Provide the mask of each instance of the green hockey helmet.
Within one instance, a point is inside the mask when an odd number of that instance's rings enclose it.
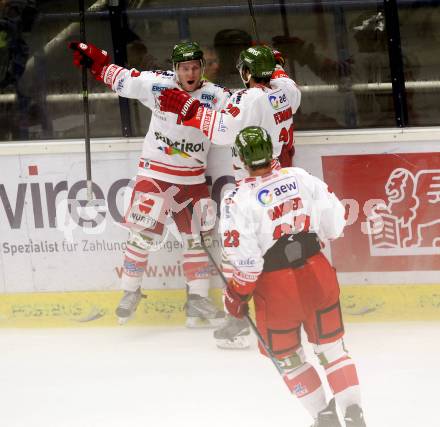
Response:
[[[243,162],[250,168],[256,168],[264,166],[271,162],[273,153],[273,149],[270,135],[267,132],[264,128],[257,126],[250,126],[241,130],[238,134],[235,141],[235,146]]]
[[[249,69],[251,76],[255,78],[270,78],[276,66],[274,55],[271,48],[262,45],[248,48],[240,53],[237,63],[237,68],[241,76],[243,68]]]
[[[173,67],[175,68],[177,63],[182,62],[194,60],[200,60],[203,65],[203,52],[198,43],[189,41],[185,41],[187,42],[182,42],[175,45],[173,49],[172,55],[172,59]]]

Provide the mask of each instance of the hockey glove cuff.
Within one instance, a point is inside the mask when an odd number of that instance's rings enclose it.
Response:
[[[293,159],[295,151],[295,148],[293,144],[287,144],[289,145],[284,144],[282,147],[281,152],[278,158],[279,161],[282,168],[291,167],[293,166]]]

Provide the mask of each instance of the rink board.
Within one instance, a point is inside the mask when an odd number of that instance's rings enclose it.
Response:
[[[23,326],[115,325],[113,311],[120,297],[119,289],[123,249],[128,231],[120,224],[131,192],[130,179],[135,175],[142,139],[127,139],[92,140],[93,178],[95,195],[102,201],[102,206],[84,206],[85,194],[83,141],[58,141],[0,144],[0,325]],[[344,231],[344,237],[327,246],[323,251],[335,266],[343,289],[343,307],[347,321],[416,320],[439,319],[440,293],[437,285],[440,272],[440,193],[436,189],[440,180],[440,128],[418,128],[347,131],[299,132],[296,138],[295,164],[324,179],[350,209],[349,223]],[[170,226],[166,247],[150,256],[142,284],[148,295],[134,324],[181,324],[184,320],[184,280],[182,264],[182,245],[174,227]],[[223,194],[234,186],[228,147],[213,147],[210,153],[207,175],[213,199],[219,204]],[[382,216],[392,233],[372,234],[371,201],[381,201],[390,212]],[[406,183],[408,205],[396,213],[387,189],[397,181]],[[211,283],[217,296],[222,282],[212,267]],[[212,251],[218,262],[220,243],[218,239]],[[411,246],[407,243],[418,234],[421,240]]]
[[[85,327],[118,326],[117,319],[113,313],[121,296],[121,292],[109,292],[79,292],[0,295],[0,327]],[[427,285],[383,286],[377,285],[361,286],[343,286],[341,290],[341,303],[345,322],[364,322],[440,320],[440,285]],[[140,303],[135,317],[126,325],[139,326],[170,326],[183,325],[185,321],[184,307],[186,296],[183,290],[149,290],[144,292],[146,296]],[[221,307],[221,293],[219,289],[214,289],[211,294],[216,304]]]

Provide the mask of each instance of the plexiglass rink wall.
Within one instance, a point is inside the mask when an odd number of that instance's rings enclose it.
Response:
[[[437,102],[440,82],[440,56],[438,50],[440,35],[440,1],[281,1],[253,0],[258,41],[253,27],[248,1],[197,1],[101,0],[89,0],[85,3],[87,40],[110,52],[115,63],[140,70],[171,69],[170,55],[175,42],[187,39],[198,41],[203,47],[207,63],[206,78],[232,89],[243,87],[235,67],[239,51],[258,42],[268,44],[282,51],[286,59],[286,69],[302,89],[303,99],[296,120],[296,130],[379,128],[384,127],[435,126],[440,124]],[[73,65],[67,42],[80,38],[78,5],[77,1],[29,0],[4,0],[0,4],[0,141],[63,139],[84,137],[81,73]],[[149,111],[135,101],[121,101],[105,86],[89,78],[91,137],[141,136],[145,134],[149,118]]]

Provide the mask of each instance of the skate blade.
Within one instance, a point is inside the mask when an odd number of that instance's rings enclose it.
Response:
[[[186,320],[185,326],[188,328],[200,329],[205,328],[217,328],[222,324],[224,320],[223,318],[213,319],[203,319],[199,317],[187,317]]]
[[[231,339],[233,340],[227,339],[216,339],[215,338],[217,347],[223,349],[230,349],[234,350],[236,349],[240,350],[249,348],[250,346],[249,338],[246,336],[238,336]]]

